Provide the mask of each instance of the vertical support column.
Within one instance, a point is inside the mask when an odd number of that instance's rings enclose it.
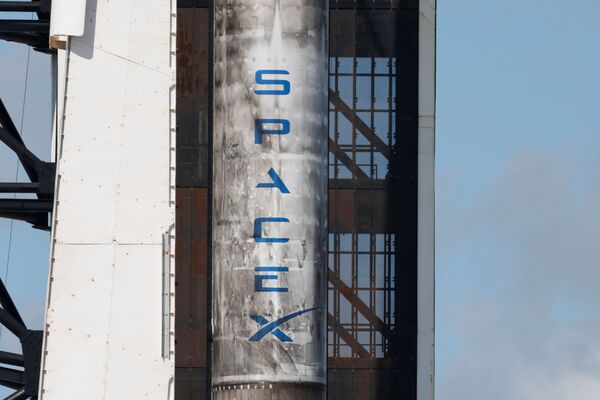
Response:
[[[213,348],[212,383],[215,399],[248,396],[258,399],[321,399],[325,397],[326,365],[326,282],[325,265],[327,202],[328,0],[214,0],[214,53],[213,228]]]
[[[81,37],[71,37],[65,50],[58,50],[57,76],[59,92],[57,119],[57,172],[51,240],[51,254],[39,399],[46,400],[81,398],[113,400],[118,399],[173,400],[174,353],[173,308],[173,231],[175,219],[175,157],[176,0],[120,0],[115,2],[85,1],[85,29]],[[59,29],[58,34],[73,34],[79,32]],[[65,7],[82,2],[61,1]]]
[[[418,166],[419,170],[418,187],[418,320],[417,361],[417,400],[434,400],[435,352],[435,121],[436,61],[436,0],[420,0],[419,14],[419,139]]]

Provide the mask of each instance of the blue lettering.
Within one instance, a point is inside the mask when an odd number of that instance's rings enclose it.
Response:
[[[290,94],[291,90],[291,86],[289,80],[277,79],[265,79],[264,76],[267,75],[289,75],[289,72],[285,70],[258,70],[255,74],[255,78],[256,84],[261,85],[279,85],[282,87],[280,89],[272,90],[265,90],[267,89],[259,90],[255,90],[256,95],[286,95]]]
[[[262,144],[262,136],[267,134],[272,135],[282,135],[289,134],[291,129],[291,125],[289,121],[284,119],[255,119],[255,144]],[[281,128],[267,129],[263,126],[266,124],[274,124],[281,125]]]
[[[262,316],[251,316],[252,319],[259,324],[263,328],[249,339],[251,341],[257,342],[261,340],[266,334],[270,333],[278,339],[283,342],[292,342],[293,340],[276,326],[280,325],[276,323],[279,321],[275,321],[275,323],[270,323],[267,319]]]
[[[288,288],[280,287],[265,287],[262,281],[269,280],[277,280],[279,276],[270,274],[268,275],[255,275],[255,292],[288,292]],[[255,272],[287,272],[289,271],[288,267],[273,266],[275,267],[255,267]]]
[[[289,219],[285,218],[277,217],[268,217],[266,218],[257,218],[254,223],[254,238],[257,243],[287,243],[289,240],[289,238],[262,238],[262,224],[267,222],[278,223],[290,223]]]
[[[291,193],[290,192],[286,185],[272,167],[268,172],[268,173],[271,178],[273,182],[271,183],[260,183],[255,187],[260,188],[275,188],[279,189],[282,193],[287,194]]]
[[[288,267],[278,266],[267,266],[269,267],[263,266],[258,266],[254,268],[256,272],[289,272],[289,268]]]

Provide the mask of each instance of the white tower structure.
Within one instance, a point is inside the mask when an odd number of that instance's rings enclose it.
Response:
[[[40,399],[173,399],[174,369],[172,337],[173,260],[175,181],[175,66],[176,0],[120,0],[116,1],[88,1],[85,16],[85,30],[80,37],[63,38],[71,32],[55,29],[66,45],[58,54],[57,142],[58,146],[56,194],[52,225],[50,272],[40,394]],[[70,7],[63,2],[62,15],[52,15],[53,24],[76,16],[69,14]],[[72,2],[75,11],[81,11],[76,2]],[[69,28],[79,23],[64,23]]]

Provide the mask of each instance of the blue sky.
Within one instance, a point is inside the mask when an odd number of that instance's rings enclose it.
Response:
[[[598,261],[600,254],[600,127],[597,120],[600,109],[600,54],[597,50],[600,33],[600,3],[596,1],[524,1],[438,0],[437,155],[437,398],[442,400],[499,399],[547,400],[597,398],[600,394],[600,315],[596,312],[600,301]]]
[[[50,152],[51,115],[49,109],[50,99],[50,64],[48,56],[31,51],[26,47],[0,41],[0,95],[13,119],[17,127],[21,129],[21,118],[23,114],[22,136],[31,150],[44,160],[49,160]],[[7,286],[25,321],[30,329],[42,329],[49,262],[49,233],[33,229],[27,224],[15,221],[12,225],[12,239],[10,238],[11,224],[10,220],[0,219],[0,272],[2,280],[7,282]],[[18,165],[15,155],[2,144],[0,148],[0,182],[14,182]],[[0,348],[6,351],[20,351],[18,340],[5,329],[1,329]],[[19,166],[19,181],[26,181],[26,175]],[[0,388],[0,397],[11,392]],[[27,77],[27,92],[24,100],[26,75]],[[27,60],[29,56],[29,70],[27,70]]]
[[[589,0],[566,1],[503,0],[438,0],[437,211],[437,400],[566,400],[600,397],[600,317],[599,313],[600,249],[600,65],[600,2]],[[11,247],[8,284],[31,327],[41,329],[48,267],[48,234],[15,222]],[[50,125],[50,74],[48,57],[31,51],[23,134],[26,142],[44,159],[49,159]],[[28,51],[25,47],[0,43],[0,93],[19,126],[20,122]],[[16,159],[0,145],[0,177],[2,181],[14,180]],[[10,223],[0,219],[0,274],[5,277]],[[3,331],[0,346],[11,349],[16,343]]]
[[[17,127],[21,128],[21,116],[24,109],[23,125],[21,132],[27,145],[43,160],[49,160],[50,150],[51,117],[49,108],[50,100],[50,64],[48,56],[31,51],[30,56],[27,91],[24,108],[23,103],[29,48],[0,42],[0,63],[2,72],[0,76],[0,94]],[[49,245],[49,233],[32,229],[28,224],[14,221],[10,257],[8,253],[9,234],[11,222],[0,218],[0,273],[4,280],[8,259],[9,263],[8,278],[8,287],[23,310],[25,320],[38,329],[42,327],[43,307],[47,280]],[[17,161],[13,153],[2,144],[0,148],[0,181],[5,182],[15,181]],[[19,167],[19,181],[27,181],[26,174]],[[3,331],[0,344],[5,345],[9,335]]]

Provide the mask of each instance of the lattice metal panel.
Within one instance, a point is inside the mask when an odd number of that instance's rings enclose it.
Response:
[[[330,179],[370,179],[374,180],[385,179],[388,173],[390,150],[393,144],[393,135],[395,131],[396,85],[396,60],[392,57],[331,57],[330,62],[330,111],[329,121],[330,125],[331,151],[329,158],[330,167],[329,171]],[[337,157],[343,152],[346,156]]]
[[[329,399],[414,399],[416,383],[416,271],[417,162],[418,38],[417,10],[407,2],[389,1],[332,1],[330,43],[329,174],[330,180],[329,203],[329,333],[328,340],[329,374]]]
[[[338,358],[384,358],[390,347],[390,338],[385,332],[394,330],[395,258],[393,243],[394,235],[390,234],[329,234],[329,267],[333,272],[330,280],[328,304],[332,320],[328,340],[328,356]],[[348,293],[347,298],[341,291]],[[385,326],[387,329],[377,329]]]

